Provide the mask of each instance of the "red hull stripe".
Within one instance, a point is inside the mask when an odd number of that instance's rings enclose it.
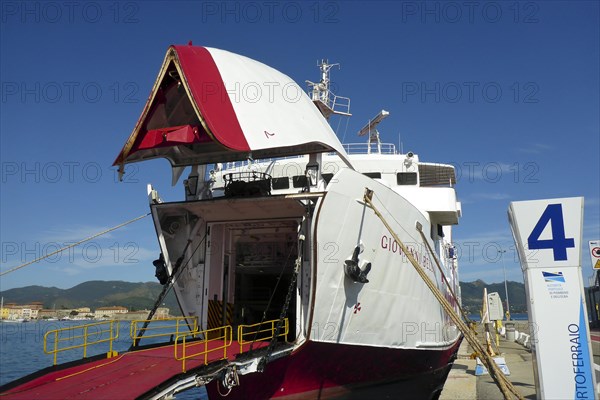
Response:
[[[410,390],[412,398],[429,398],[443,384],[449,363],[460,345],[460,340],[447,349],[431,350],[395,349],[380,347],[335,344],[309,341],[291,355],[269,363],[263,373],[253,373],[240,377],[240,386],[233,389],[227,399],[263,399],[272,398],[309,399],[316,398],[320,399],[339,396],[352,397],[368,388],[377,390],[390,384],[399,382]],[[217,384],[214,380],[207,387],[210,399],[219,399]]]
[[[189,86],[192,96],[211,132],[221,144],[231,149],[241,151],[251,151],[236,115],[221,75],[217,66],[209,51],[203,47],[191,46],[172,46],[176,52],[185,78]]]

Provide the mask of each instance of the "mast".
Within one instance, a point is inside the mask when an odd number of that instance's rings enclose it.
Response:
[[[320,82],[316,83],[307,80],[306,82],[309,86],[309,94],[312,100],[327,120],[333,114],[347,116],[351,116],[350,109],[350,98],[338,96],[331,92],[330,87],[330,70],[335,66],[340,67],[340,63],[330,64],[329,65],[328,60],[324,59],[317,64],[321,72],[321,78]]]

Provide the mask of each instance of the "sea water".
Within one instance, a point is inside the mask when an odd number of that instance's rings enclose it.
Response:
[[[52,365],[53,361],[53,355],[44,353],[44,337],[49,331],[83,325],[95,321],[40,321],[38,322],[0,322],[0,386]],[[113,344],[113,351],[124,352],[129,348],[132,342],[129,336],[130,323],[122,320],[119,325],[119,337]],[[176,395],[177,400],[208,399],[204,388],[194,388]],[[83,348],[58,353],[57,362],[59,364],[83,358]],[[107,342],[88,347],[88,357],[99,354],[105,353],[110,349]],[[165,338],[142,339],[141,345],[162,342]],[[104,337],[92,335],[94,327],[90,327],[91,340],[100,340]],[[77,339],[65,343],[70,346],[78,344]],[[54,345],[50,342],[47,346],[51,350]],[[51,334],[48,340],[52,340],[55,335]],[[75,335],[82,334],[79,330]],[[160,324],[165,325],[165,321]],[[107,324],[104,328],[109,328]]]

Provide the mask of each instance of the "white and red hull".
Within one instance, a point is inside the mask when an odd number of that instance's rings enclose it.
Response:
[[[240,368],[240,386],[233,388],[231,395],[237,398],[313,398],[365,396],[372,391],[393,391],[409,386],[417,398],[434,398],[443,383],[460,341],[459,333],[381,222],[360,198],[366,187],[375,192],[374,201],[383,209],[400,237],[442,292],[447,293],[442,278],[415,227],[416,221],[426,228],[429,224],[425,216],[404,198],[385,186],[355,171],[344,169],[335,175],[326,192],[320,193],[308,212],[306,200],[283,196],[274,196],[234,199],[225,198],[192,202],[159,204],[152,207],[163,253],[169,263],[191,235],[203,249],[201,230],[209,232],[204,250],[192,253],[193,264],[176,280],[175,291],[186,315],[198,315],[203,326],[211,327],[210,299],[224,297],[234,310],[228,324],[257,323],[260,319],[248,321],[249,308],[242,295],[243,285],[257,285],[256,279],[271,282],[279,270],[270,274],[254,270],[249,276],[247,261],[238,255],[250,246],[258,256],[265,247],[259,245],[263,239],[272,247],[284,241],[289,246],[297,228],[306,235],[306,244],[298,252],[304,255],[297,284],[293,289],[294,300],[286,313],[292,327],[288,340],[294,350],[282,357],[272,357],[263,372]],[[345,274],[344,265],[358,246],[358,267],[371,263],[367,283],[354,282]],[[270,310],[274,316],[280,313],[285,285]],[[212,398],[219,398],[219,384],[216,380],[208,386]],[[181,238],[174,232],[169,239],[167,230],[177,221]],[[194,215],[184,227],[184,219],[176,219],[185,212]],[[266,302],[266,298],[252,297],[253,301]],[[263,218],[266,211],[272,219]]]

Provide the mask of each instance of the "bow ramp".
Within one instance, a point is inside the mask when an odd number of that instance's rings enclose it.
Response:
[[[291,346],[282,340],[273,347],[274,321],[263,322],[261,326],[238,326],[235,336],[231,325],[200,332],[192,318],[175,318],[167,321],[166,325],[137,329],[138,324],[146,321],[132,321],[130,336],[134,342],[140,342],[142,329],[146,329],[146,338],[169,337],[170,342],[134,347],[120,355],[112,350],[114,342],[119,338],[119,321],[110,321],[66,328],[48,332],[44,340],[44,352],[54,355],[55,365],[0,387],[0,396],[4,399],[106,399],[124,398],[135,399],[164,399],[184,390],[203,385],[217,378],[227,388],[237,380],[237,370],[255,370],[262,357],[277,357],[291,351]],[[57,353],[71,350],[83,351],[84,359],[56,366]],[[109,352],[85,359],[90,346],[108,344]],[[82,343],[73,345],[74,337]],[[174,329],[165,333],[164,326]],[[192,328],[184,332],[183,326]]]
[[[184,46],[170,46],[144,109],[134,129],[115,161],[123,174],[125,164],[156,158],[166,158],[175,169],[191,165],[328,152],[334,151],[350,166],[344,149],[325,119],[311,100],[291,78],[268,66],[249,58],[222,50],[188,45]]]

